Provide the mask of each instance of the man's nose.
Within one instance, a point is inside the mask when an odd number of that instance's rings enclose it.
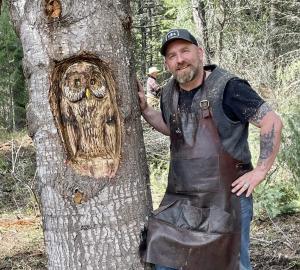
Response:
[[[177,54],[177,55],[176,59],[178,64],[182,63],[183,61],[184,63],[184,59],[182,54]]]

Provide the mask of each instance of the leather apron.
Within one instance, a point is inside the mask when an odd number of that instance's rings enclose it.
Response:
[[[231,183],[247,171],[239,167],[240,163],[225,152],[221,144],[217,129],[212,118],[208,100],[206,100],[206,92],[205,88],[195,94],[192,105],[192,112],[179,112],[178,107],[178,90],[174,89],[172,95],[170,123],[171,139],[171,156],[167,190],[159,208],[153,212],[148,221],[147,246],[144,256],[144,261],[177,269],[190,270],[239,270],[240,234],[240,198],[231,192]]]

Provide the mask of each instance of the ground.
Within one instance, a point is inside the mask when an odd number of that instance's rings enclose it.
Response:
[[[27,270],[32,269],[38,269],[36,270],[46,269],[46,260],[43,241],[43,236],[40,218],[36,217],[17,218],[12,216],[3,216],[0,220],[0,270],[21,269]]]
[[[250,247],[253,269],[258,270],[277,270],[300,269],[300,213],[292,215],[279,216],[273,219],[259,220],[254,220],[251,232],[251,247]]]
[[[282,216],[273,219],[259,220],[254,220],[251,233],[251,253],[253,270],[291,270],[300,269],[300,213],[297,214]],[[40,217],[30,217],[16,218],[12,216],[3,216],[0,220],[0,270],[23,269],[34,269],[39,270],[46,269],[46,259],[44,247]]]

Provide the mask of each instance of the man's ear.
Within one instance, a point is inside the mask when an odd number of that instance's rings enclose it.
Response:
[[[198,50],[201,61],[202,60],[204,59],[204,51],[202,47],[198,47]]]
[[[166,62],[166,59],[164,57],[164,64],[166,71],[169,71],[169,68]]]

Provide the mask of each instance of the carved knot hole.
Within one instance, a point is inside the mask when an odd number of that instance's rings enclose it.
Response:
[[[80,189],[76,188],[74,191],[73,198],[74,203],[77,204],[81,204],[85,202],[86,202],[85,194],[82,192],[78,190]]]
[[[61,2],[58,0],[46,0],[45,3],[45,9],[46,15],[50,18],[54,19],[55,18],[59,18],[61,16],[62,8]]]

